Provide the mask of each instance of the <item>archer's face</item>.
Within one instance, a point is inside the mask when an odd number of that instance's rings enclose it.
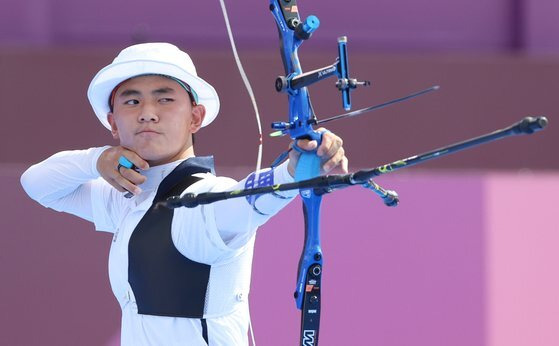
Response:
[[[108,114],[108,119],[111,125],[113,137],[120,140],[120,145],[135,152],[152,166],[164,164],[193,155],[192,142],[192,134],[199,130],[206,111],[202,105],[193,106],[188,94],[176,81],[160,76],[140,76],[127,81],[118,88],[115,95],[113,112]]]

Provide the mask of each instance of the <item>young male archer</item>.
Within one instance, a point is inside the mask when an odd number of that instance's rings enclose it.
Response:
[[[123,49],[112,63],[99,71],[90,84],[88,97],[95,113],[103,125],[110,130],[120,145],[60,152],[31,167],[22,175],[21,182],[27,193],[44,206],[76,215],[94,223],[97,230],[114,233],[109,258],[109,275],[112,289],[122,309],[121,345],[248,345],[247,334],[249,317],[247,299],[249,289],[255,230],[292,200],[294,192],[262,195],[252,204],[242,197],[193,208],[168,209],[155,207],[156,203],[170,196],[191,192],[223,191],[244,188],[247,179],[240,182],[214,175],[212,157],[195,157],[192,135],[215,120],[219,110],[219,98],[214,88],[198,76],[189,55],[169,43],[145,43]],[[323,173],[336,169],[347,172],[347,162],[340,137],[326,132],[319,147],[314,141],[298,141],[297,145],[304,150],[315,150],[321,159]],[[263,184],[278,184],[292,182],[299,154],[292,150],[288,161],[274,169],[258,173]],[[122,160],[131,162],[136,169],[123,167]]]

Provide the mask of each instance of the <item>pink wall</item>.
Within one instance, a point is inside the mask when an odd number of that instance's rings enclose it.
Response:
[[[198,1],[164,0],[156,2],[144,0],[135,1],[132,7],[129,1],[100,0],[93,2],[81,2],[69,0],[35,0],[31,1],[3,0],[0,15],[0,43],[27,45],[89,45],[113,43],[124,43],[146,40],[168,40],[194,43],[201,46],[227,46],[225,27],[218,1]],[[304,17],[315,13],[321,20],[321,27],[316,36],[316,43],[324,45],[342,34],[348,35],[361,45],[375,49],[418,49],[491,51],[506,49],[509,45],[512,23],[512,10],[508,0],[494,0],[490,2],[461,0],[451,2],[436,0],[421,3],[411,0],[404,0],[397,3],[385,0],[372,2],[364,0],[346,0],[343,4],[333,0],[327,0],[318,4],[311,1],[298,1],[299,7]],[[236,35],[242,45],[260,46],[275,42],[277,35],[267,0],[246,0],[242,4],[226,1]]]
[[[111,237],[107,234],[96,233],[90,224],[75,217],[45,209],[27,197],[20,186],[18,177],[22,172],[22,166],[1,164],[0,169],[0,190],[7,197],[0,200],[0,325],[0,345],[48,346],[61,345],[103,345],[109,337],[119,329],[120,309],[110,289],[107,270],[107,260]]]
[[[554,211],[558,205],[559,175],[548,173],[505,173],[416,171],[396,173],[377,180],[382,186],[397,190],[401,197],[401,206],[391,209],[384,207],[373,193],[356,187],[325,197],[323,216],[323,243],[325,258],[323,311],[321,346],[364,343],[371,345],[487,346],[556,345],[559,341],[555,326],[559,320],[559,279],[555,271],[559,258],[556,248],[559,231]],[[1,165],[1,190],[9,197],[1,202],[0,235],[0,274],[3,283],[0,287],[0,323],[5,326],[0,333],[0,344],[48,345],[73,344],[87,345],[114,344],[119,322],[118,306],[111,295],[107,278],[106,265],[110,236],[93,232],[93,227],[70,216],[43,209],[24,195],[17,183],[22,165]],[[298,258],[302,241],[302,219],[299,202],[294,202],[260,230],[257,241],[251,298],[254,328],[260,345],[296,345],[300,317],[292,299]]]
[[[397,190],[401,197],[401,205],[396,208],[387,208],[373,193],[358,187],[337,192],[325,198],[322,221],[324,263],[323,286],[323,314],[320,345],[372,345],[395,346],[399,345],[460,346],[482,345],[485,337],[484,304],[484,272],[482,183],[480,175],[446,174],[400,174],[379,179],[378,183]],[[263,228],[257,238],[252,299],[254,326],[262,345],[297,345],[300,317],[294,306],[292,295],[302,240],[302,220],[299,202],[295,202]]]
[[[525,26],[523,38],[527,51],[534,53],[555,54],[559,53],[559,43],[557,39],[559,35],[559,21],[557,21],[557,15],[559,12],[559,2],[552,0],[524,0],[522,6]]]
[[[487,346],[522,346],[527,345],[554,346],[559,344],[559,273],[558,269],[559,257],[559,223],[558,219],[559,205],[559,175],[553,174],[524,172],[517,174],[490,174],[485,181],[486,194],[485,245],[487,254],[485,283],[486,287]]]
[[[449,55],[391,55],[357,52],[351,56],[353,74],[362,79],[370,79],[373,84],[370,88],[358,90],[353,93],[354,110],[379,103],[437,84],[442,88],[435,93],[356,118],[328,124],[328,128],[343,137],[352,168],[379,165],[498,129],[513,123],[528,115],[547,115],[551,124],[547,130],[532,136],[503,140],[481,149],[475,149],[456,156],[430,162],[424,168],[559,169],[559,160],[552,160],[559,145],[559,127],[554,125],[558,108],[555,90],[559,90],[559,63],[556,59],[497,55],[473,56]],[[103,66],[109,63],[120,47],[113,48],[15,49],[0,52],[0,114],[5,115],[0,130],[0,162],[25,163],[35,162],[58,150],[96,146],[113,143],[110,135],[93,114],[85,94],[92,76]],[[210,127],[203,129],[197,139],[197,155],[215,154],[217,165],[226,167],[255,165],[258,135],[253,111],[230,51],[192,50],[192,55],[201,74],[216,87],[220,95],[221,105],[220,115]],[[241,56],[254,89],[261,113],[264,135],[264,164],[269,164],[289,143],[288,138],[269,138],[270,122],[286,119],[286,95],[276,93],[272,83],[283,70],[275,47],[270,51],[242,51]],[[317,115],[321,119],[343,112],[340,95],[334,86],[334,79],[309,88]],[[305,68],[310,69],[332,63],[336,51],[321,52],[314,50],[301,55]],[[223,146],[231,141],[235,146]]]
[[[326,47],[332,44],[332,39],[342,34],[350,37],[355,47],[375,51],[445,51],[478,52],[518,50],[533,53],[559,53],[559,44],[555,38],[559,32],[559,25],[555,19],[558,9],[556,0],[456,0],[452,1],[436,0],[423,1],[403,0],[397,2],[388,0],[346,0],[342,3],[334,0],[316,2],[300,0],[299,5],[302,16],[316,14],[321,20],[321,27],[313,40],[315,45]],[[0,15],[0,44],[25,46],[125,44],[139,41],[164,40],[189,43],[198,47],[226,47],[228,43],[218,1],[198,1],[164,0],[158,1],[138,0],[132,4],[128,1],[99,0],[94,2],[66,0],[2,0]],[[264,47],[275,45],[276,35],[273,21],[267,9],[269,0],[247,0],[242,3],[227,2],[234,30],[241,46]]]

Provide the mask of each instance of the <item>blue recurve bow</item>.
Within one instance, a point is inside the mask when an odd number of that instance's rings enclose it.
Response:
[[[316,140],[320,145],[322,134],[312,128],[318,123],[311,102],[307,86],[331,76],[337,77],[336,85],[342,94],[343,108],[349,111],[351,107],[350,91],[360,85],[367,85],[368,83],[349,78],[347,55],[347,37],[338,38],[338,57],[334,64],[303,74],[298,56],[298,49],[320,25],[319,19],[314,14],[301,21],[296,0],[270,0],[269,8],[276,22],[280,40],[280,49],[285,75],[278,77],[275,84],[277,91],[288,94],[289,114],[289,122],[274,122],[271,127],[276,129],[275,135],[289,135],[293,140],[302,139]],[[299,190],[302,198],[305,224],[305,242],[300,259],[294,296],[297,308],[302,311],[300,345],[313,346],[318,344],[321,304],[321,284],[323,260],[320,239],[320,210],[323,192],[319,189],[308,188]],[[320,174],[321,159],[313,152],[301,151],[294,179],[300,181],[316,177]],[[276,163],[284,158],[284,153]],[[292,147],[297,150],[296,143]]]
[[[305,223],[305,242],[300,259],[294,296],[297,308],[301,310],[301,329],[299,346],[318,346],[321,305],[321,285],[323,258],[320,241],[320,208],[323,194],[352,185],[360,185],[375,192],[387,206],[396,206],[400,200],[394,191],[386,190],[374,182],[372,178],[404,167],[408,167],[475,146],[509,136],[534,133],[546,127],[547,121],[546,117],[526,118],[506,128],[495,132],[377,167],[343,175],[319,176],[321,163],[316,151],[312,152],[303,151],[294,144],[292,148],[301,152],[295,174],[295,182],[281,185],[254,187],[243,190],[219,192],[215,193],[187,194],[170,198],[161,204],[170,208],[187,207],[191,208],[225,199],[299,189],[302,198]],[[359,86],[371,85],[368,81],[359,81],[349,77],[349,71],[347,53],[347,40],[345,36],[338,38],[338,57],[332,65],[307,72],[302,71],[298,56],[298,48],[318,29],[320,22],[318,18],[312,15],[301,21],[296,0],[269,0],[269,8],[276,22],[279,35],[281,55],[285,74],[277,78],[275,82],[276,91],[288,94],[289,118],[287,122],[274,122],[271,127],[276,130],[271,136],[289,135],[293,140],[303,139],[316,140],[319,145],[322,138],[322,133],[313,129],[314,125],[355,116],[413,98],[438,89],[436,86],[393,100],[377,105],[361,109],[322,120],[317,120],[311,102],[307,86],[330,77],[336,77],[336,87],[341,91],[343,108],[348,112],[351,108],[351,91]],[[220,0],[229,36],[236,61],[252,101],[260,129],[260,121],[253,93],[237,53],[225,7],[224,0]],[[260,169],[262,135],[260,130],[260,146],[256,172]],[[271,166],[274,166],[286,158],[289,151],[285,151]]]

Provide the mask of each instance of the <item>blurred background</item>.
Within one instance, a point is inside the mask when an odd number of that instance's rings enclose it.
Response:
[[[304,71],[333,64],[337,54],[336,37],[347,35],[351,76],[373,83],[352,93],[354,110],[440,84],[437,92],[354,119],[329,124],[328,128],[343,137],[351,170],[373,167],[505,127],[528,115],[545,115],[551,121],[547,130],[534,135],[506,139],[378,178],[378,184],[398,192],[402,201],[397,208],[386,208],[372,192],[356,187],[325,196],[322,221],[325,263],[320,345],[447,346],[484,346],[559,345],[559,304],[558,247],[559,177],[557,110],[559,83],[559,2],[552,0],[395,0],[298,1],[301,16],[315,14],[322,25],[298,52]],[[89,223],[46,209],[29,199],[19,185],[19,176],[28,166],[58,151],[114,144],[109,133],[99,124],[88,103],[85,92],[92,77],[129,44],[166,40],[189,52],[201,76],[216,87],[221,99],[220,117],[197,136],[196,154],[215,156],[218,174],[241,179],[254,169],[259,135],[250,102],[234,62],[218,1],[138,0],[99,0],[90,2],[65,0],[0,0],[0,186],[6,198],[1,200],[0,237],[0,345],[119,345],[120,311],[108,284],[107,265],[111,235],[96,233]],[[293,299],[298,258],[303,240],[301,204],[297,200],[259,230],[254,262],[251,307],[256,337],[260,345],[297,345],[300,321]],[[265,0],[227,2],[238,50],[256,95],[266,133],[270,122],[287,119],[286,97],[274,91],[274,79],[283,73],[275,24]],[[342,113],[341,98],[332,79],[309,87],[319,119]],[[287,138],[266,138],[264,142],[264,162],[269,164],[289,143]]]

